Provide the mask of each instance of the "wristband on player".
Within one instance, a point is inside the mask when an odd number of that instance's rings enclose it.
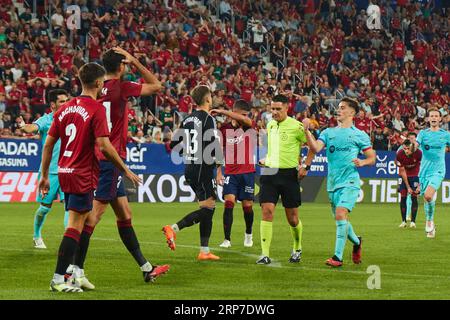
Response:
[[[312,165],[306,165],[305,163],[300,166],[307,171],[309,171],[311,166]]]

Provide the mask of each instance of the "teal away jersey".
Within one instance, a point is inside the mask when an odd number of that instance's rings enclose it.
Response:
[[[42,147],[44,146],[47,135],[53,121],[53,112],[44,115],[38,119],[34,122],[39,128],[39,134],[41,135],[42,143]],[[50,174],[58,174],[58,162],[60,151],[60,140],[59,138],[54,147],[51,161],[49,171]],[[40,166],[39,172],[41,172],[41,168]]]
[[[369,136],[364,132],[353,126],[349,128],[333,127],[335,128],[328,128],[321,133],[318,139],[322,141],[325,145],[328,162],[327,191],[333,191],[345,187],[349,187],[360,188],[360,177],[356,167],[352,160],[356,158],[361,151],[365,151],[371,148],[371,142]]]
[[[438,131],[431,131],[430,129],[426,129],[420,131],[417,137],[417,141],[419,145],[419,147],[422,151],[423,155],[419,172],[419,176],[430,175],[434,175],[445,176],[446,171],[445,164],[445,159],[446,147],[450,147],[450,132],[443,129],[439,129]]]

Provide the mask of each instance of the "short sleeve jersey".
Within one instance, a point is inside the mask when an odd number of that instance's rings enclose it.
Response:
[[[331,192],[344,187],[349,187],[360,188],[360,177],[356,167],[352,160],[356,158],[360,152],[366,151],[372,148],[369,136],[364,132],[353,126],[349,128],[333,127],[335,128],[328,128],[321,133],[318,139],[325,144],[328,164],[327,191]]]
[[[38,131],[41,137],[42,147],[44,146],[47,135],[53,121],[53,111],[52,113],[46,114],[41,117],[34,122],[32,122],[38,126]],[[60,150],[60,140],[58,140],[55,145],[53,150],[51,164],[50,162],[49,174],[58,174],[58,161]],[[39,172],[41,172],[41,168],[40,166]]]
[[[409,156],[406,155],[403,149],[397,151],[396,158],[397,165],[400,167],[404,167],[407,175],[409,177],[417,177],[419,172],[420,165],[422,157],[422,153],[421,150],[417,150]]]
[[[252,122],[252,127],[234,127],[231,122],[222,125],[220,129],[223,141],[222,142],[224,148],[225,164],[225,174],[242,174],[255,172],[254,152],[257,141],[256,131],[254,130],[256,124]]]
[[[268,144],[268,150],[265,165],[271,168],[279,168],[283,169],[292,168],[297,168],[299,163],[299,158],[301,146],[306,143],[306,138],[304,129],[302,123],[288,116],[285,120],[278,122],[276,120],[272,120],[267,124]]]
[[[200,182],[209,180],[213,178],[213,173],[217,163],[223,163],[223,155],[215,119],[205,111],[201,110],[195,110],[183,120],[179,129],[175,133],[171,143],[171,149],[182,142],[183,148],[183,155],[185,166],[185,176],[192,180]]]
[[[118,79],[111,79],[106,81],[105,81],[101,96],[99,100],[104,106],[108,123],[108,127],[110,131],[110,139],[112,144],[119,154],[122,159],[126,159],[126,151],[128,124],[128,110],[127,103],[129,98],[132,97],[140,96],[142,87],[142,84],[130,81],[122,81]],[[99,160],[107,160],[97,147],[96,150],[96,155]]]
[[[439,129],[438,131],[431,131],[430,129],[426,129],[420,131],[417,137],[417,143],[419,144],[419,148],[422,150],[423,156],[422,161],[420,167],[419,176],[430,175],[434,175],[445,176],[446,171],[445,164],[445,157],[446,147],[450,147],[450,132],[443,129]]]
[[[53,122],[48,134],[53,137],[61,140],[61,147],[58,165],[58,176],[61,188],[63,192],[68,193],[80,194],[89,192],[96,189],[98,180],[99,166],[94,150],[96,138],[109,136],[109,131],[107,125],[105,108],[98,102],[90,97],[80,96],[69,101],[55,113]]]

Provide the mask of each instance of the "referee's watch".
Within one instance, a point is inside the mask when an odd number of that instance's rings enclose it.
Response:
[[[310,170],[311,165],[306,165],[304,162],[301,166],[302,168],[308,171]]]

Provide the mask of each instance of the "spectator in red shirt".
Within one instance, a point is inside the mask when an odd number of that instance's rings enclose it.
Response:
[[[241,92],[240,97],[242,99],[249,103],[250,103],[253,97],[253,88],[251,85],[249,80],[245,80],[244,83],[245,84],[241,86],[240,91]]]
[[[200,52],[200,41],[199,34],[196,33],[193,38],[191,38],[188,42],[188,61],[196,66],[200,64],[198,57]]]
[[[50,82],[46,79],[36,78],[35,79],[31,79],[26,82],[31,90],[31,104],[33,113],[37,113],[44,114],[47,107],[44,100],[45,94],[45,90],[49,83]]]
[[[370,120],[367,116],[366,118],[366,114],[364,110],[360,110],[357,117],[355,117],[354,122],[355,127],[369,134],[370,132]]]
[[[6,98],[7,110],[14,116],[15,116],[19,115],[20,111],[20,102],[22,95],[21,91],[18,89],[16,83],[15,84],[13,81],[11,90],[8,92],[6,92]]]
[[[418,62],[422,62],[424,60],[426,51],[427,51],[427,47],[426,42],[425,42],[421,40],[415,40],[411,41],[414,42],[413,52],[414,56],[414,60]]]
[[[183,119],[189,114],[192,112],[194,104],[195,104],[191,96],[190,96],[186,87],[182,87],[180,97],[178,104],[178,111],[180,114],[181,119]]]
[[[396,59],[397,63],[400,67],[403,66],[405,54],[406,54],[406,49],[405,44],[401,41],[399,36],[395,36],[395,38],[392,49],[393,51],[394,58]]]
[[[56,62],[59,66],[61,69],[65,69],[70,70],[72,67],[73,55],[69,53],[69,48],[65,47],[64,49],[63,47],[63,51],[62,55],[60,55],[58,60]]]

